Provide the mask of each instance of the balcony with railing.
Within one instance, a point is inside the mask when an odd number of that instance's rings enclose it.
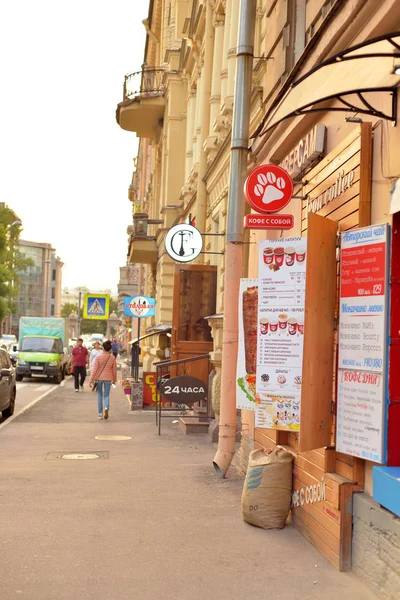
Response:
[[[117,106],[117,121],[121,128],[126,130],[135,132],[139,137],[154,138],[157,133],[157,128],[164,115],[164,111],[166,102],[164,93],[165,89],[164,76],[165,78],[165,70],[161,68],[142,67],[144,68],[140,71],[125,75],[123,90],[123,101]]]

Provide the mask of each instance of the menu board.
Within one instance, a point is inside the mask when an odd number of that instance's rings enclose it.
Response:
[[[238,348],[237,371],[236,405],[238,409],[255,410],[256,402],[256,382],[257,348],[258,312],[258,278],[244,278],[240,280],[238,327],[239,339]]]
[[[341,265],[339,319],[338,371],[337,450],[344,453],[381,463],[384,459],[383,443],[385,431],[385,368],[387,344],[386,324],[387,310],[388,254],[388,225],[378,225],[341,233]]]
[[[283,240],[265,240],[259,243],[259,266],[258,291],[259,295],[258,312],[257,374],[256,381],[257,400],[256,411],[256,427],[290,431],[300,431],[300,414],[304,329],[304,316],[307,238],[288,238]]]

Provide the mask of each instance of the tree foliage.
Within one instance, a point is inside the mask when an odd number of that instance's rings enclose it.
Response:
[[[30,258],[25,258],[18,249],[18,241],[21,229],[21,225],[15,224],[15,212],[4,206],[0,208],[0,325],[10,313],[16,312],[16,306],[14,299],[19,295],[20,275],[34,264]]]
[[[66,318],[68,318],[73,312],[78,313],[78,305],[72,302],[66,302],[63,306],[61,310],[61,317]]]

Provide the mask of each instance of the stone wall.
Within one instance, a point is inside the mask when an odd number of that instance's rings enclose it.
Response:
[[[388,511],[384,509],[367,495],[356,493],[353,497],[353,522],[352,567],[355,574],[381,598],[385,600],[397,600],[400,596],[400,519]]]

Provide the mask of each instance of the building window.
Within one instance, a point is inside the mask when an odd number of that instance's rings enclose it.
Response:
[[[55,281],[56,279],[56,269],[53,269],[52,274],[52,280]]]
[[[54,305],[51,305],[51,316],[54,316],[55,310],[55,309]]]
[[[55,299],[55,288],[53,287],[51,291],[51,298],[54,299]]]

